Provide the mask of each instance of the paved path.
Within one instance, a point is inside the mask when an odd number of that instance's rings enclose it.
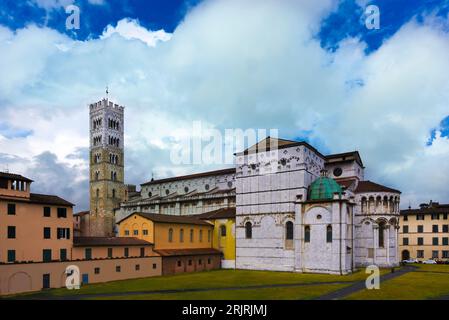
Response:
[[[87,294],[79,294],[60,296],[45,294],[46,293],[29,296],[17,297],[14,299],[21,299],[26,300],[30,299],[37,300],[75,300],[96,298],[103,297],[109,297],[128,296],[131,298],[136,295],[167,294],[174,293],[205,292],[212,291],[221,291],[244,290],[274,288],[291,287],[310,286],[321,285],[338,284],[353,284],[355,281],[336,281],[332,282],[320,282],[300,283],[278,284],[257,285],[241,287],[226,287],[204,288],[180,289],[158,290],[123,292],[118,292]]]
[[[314,300],[337,300],[364,289],[366,288],[365,280],[357,282],[350,286],[334,291],[319,297]],[[410,266],[405,266],[399,270],[396,270],[393,274],[393,272],[385,274],[380,276],[380,282],[386,281],[403,275],[410,272],[415,271],[416,267]]]

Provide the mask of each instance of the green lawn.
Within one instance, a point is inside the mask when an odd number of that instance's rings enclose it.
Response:
[[[449,265],[429,265],[415,264],[418,268],[416,271],[408,273],[397,278],[381,283],[379,290],[363,290],[346,297],[345,299],[366,300],[413,300],[434,299],[445,295],[449,295]],[[443,273],[448,273],[447,275]]]
[[[361,280],[366,278],[365,273],[361,271],[348,275],[341,276],[337,275],[313,274],[306,274],[286,272],[260,271],[238,270],[217,270],[211,271],[173,275],[111,282],[105,283],[82,286],[80,290],[68,290],[64,288],[50,290],[43,293],[27,294],[26,297],[53,296],[58,296],[88,294],[117,293],[127,292],[176,289],[191,289],[214,288],[245,287],[257,285],[284,284],[304,284],[318,282],[352,282]],[[208,299],[210,294],[200,292],[198,295],[204,294]]]
[[[173,293],[161,294],[141,295],[102,297],[92,298],[95,300],[107,300],[111,299],[118,300],[125,300],[129,299],[136,300],[309,300],[350,285],[350,283],[346,284],[333,284],[311,285],[292,287],[275,288],[253,289],[225,290],[218,290],[203,292],[195,292]]]

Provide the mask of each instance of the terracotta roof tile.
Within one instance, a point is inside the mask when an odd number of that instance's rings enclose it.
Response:
[[[153,250],[157,253],[164,257],[177,256],[181,256],[200,255],[220,255],[223,253],[222,252],[216,249],[210,248],[199,248],[197,249],[163,249]]]
[[[5,172],[0,172],[0,178],[11,179],[23,181],[29,182],[33,182],[34,181],[30,179],[18,174],[14,174]]]
[[[155,222],[164,223],[188,224],[199,225],[203,225],[212,226],[211,224],[198,218],[194,216],[189,216],[169,215],[165,214],[145,213],[136,212],[126,217],[116,223],[119,224],[130,217],[134,214],[136,214],[140,216],[148,219]]]
[[[144,246],[153,245],[150,242],[136,238],[132,237],[74,237],[73,242],[74,246],[78,247],[91,246]]]
[[[355,188],[355,193],[376,192],[384,192],[401,193],[400,191],[395,189],[384,186],[367,180],[368,181],[359,181],[356,190]]]
[[[216,210],[200,214],[194,216],[200,219],[207,220],[222,219],[231,218],[235,218],[236,214],[236,209],[235,207],[232,207],[228,208],[223,208]]]
[[[31,193],[29,198],[22,198],[7,196],[0,196],[0,199],[13,202],[20,202],[36,204],[56,205],[63,206],[67,206],[72,207],[75,205],[59,197],[54,195],[50,195],[38,194]]]

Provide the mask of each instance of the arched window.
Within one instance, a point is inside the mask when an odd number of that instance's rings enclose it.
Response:
[[[193,242],[194,238],[194,231],[192,228],[190,231],[190,242]]]
[[[116,191],[114,188],[112,191],[112,198],[116,198]]]
[[[285,226],[286,234],[286,240],[293,240],[293,231],[294,233],[293,228],[294,230],[293,226],[293,222],[289,221],[287,221]]]
[[[251,239],[252,237],[252,226],[251,221],[250,223],[249,221],[245,223],[245,236],[247,239]]]
[[[327,243],[331,243],[332,241],[332,236],[333,238],[332,231],[332,226],[330,225],[328,225],[326,229],[326,241]]]
[[[114,176],[114,174],[112,170],[111,172],[111,180],[113,180]]]
[[[367,201],[366,197],[362,197],[361,202],[361,207],[362,213],[366,213],[367,209]]]
[[[226,227],[225,225],[221,225],[220,228],[220,235],[223,237],[227,236],[226,235]]]
[[[171,227],[168,232],[168,240],[169,242],[173,242],[173,230]]]
[[[304,242],[309,243],[310,241],[310,226],[305,226],[304,231]]]
[[[379,224],[378,233],[378,247],[383,248],[384,246],[384,236],[385,224],[384,222],[380,222]]]
[[[180,229],[180,242],[184,242],[184,230],[182,229]]]
[[[97,172],[99,171],[95,172],[95,180],[99,180],[99,172]]]

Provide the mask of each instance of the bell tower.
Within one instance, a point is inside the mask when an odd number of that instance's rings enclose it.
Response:
[[[90,203],[89,236],[114,236],[114,211],[125,198],[124,175],[124,107],[114,103],[107,98],[105,98],[98,102],[90,104]]]

